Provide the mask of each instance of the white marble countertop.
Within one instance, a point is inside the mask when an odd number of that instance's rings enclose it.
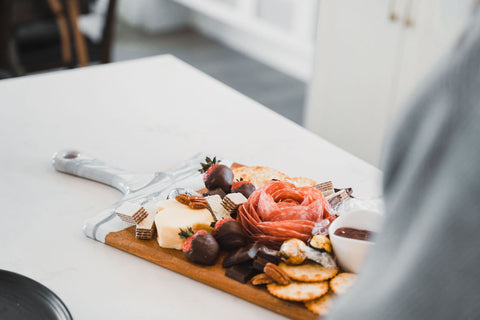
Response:
[[[109,246],[85,237],[82,231],[83,222],[120,198],[122,194],[108,186],[56,172],[51,165],[51,156],[58,150],[72,148],[89,153],[117,167],[140,172],[152,172],[166,169],[198,152],[211,152],[244,164],[271,166],[292,176],[308,176],[319,181],[332,179],[337,186],[352,186],[356,194],[374,196],[379,194],[380,172],[374,167],[343,151],[286,119],[171,56],[166,55],[151,58],[0,81],[0,191],[1,197],[0,268],[23,274],[44,284],[60,296],[76,319],[217,319],[273,319],[282,317],[260,307]]]

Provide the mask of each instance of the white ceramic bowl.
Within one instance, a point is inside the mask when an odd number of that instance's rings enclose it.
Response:
[[[334,233],[338,228],[345,227],[368,230],[377,233],[382,221],[382,216],[379,212],[364,210],[357,210],[344,213],[330,224],[329,231],[330,239],[332,244],[333,250],[339,264],[345,271],[349,272],[358,273],[361,268],[370,248],[374,245],[374,242],[370,241],[352,239],[335,235]]]

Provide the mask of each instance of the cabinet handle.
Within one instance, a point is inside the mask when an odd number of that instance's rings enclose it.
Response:
[[[398,20],[398,16],[395,9],[396,9],[396,1],[398,0],[390,0],[389,3],[389,19],[393,22]]]
[[[413,0],[407,0],[405,12],[406,14],[404,21],[404,25],[407,27],[412,27],[414,23],[412,18]]]

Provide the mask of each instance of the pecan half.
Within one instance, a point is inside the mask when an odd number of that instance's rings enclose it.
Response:
[[[251,279],[251,283],[256,286],[259,285],[268,284],[273,283],[273,281],[269,276],[264,273],[262,273],[255,276]]]
[[[202,197],[196,197],[192,196],[191,198],[190,196],[190,203],[188,204],[190,208],[195,209],[204,209],[208,207],[208,203],[206,199]]]
[[[190,201],[190,196],[186,194],[180,194],[176,196],[175,195],[175,200],[176,200],[181,203],[185,205],[189,205]]]
[[[268,276],[275,282],[278,284],[282,285],[286,285],[290,283],[291,281],[290,277],[281,269],[276,265],[272,263],[267,263],[264,268],[264,273]]]
[[[192,201],[206,201],[206,199],[204,197],[200,196],[189,196],[189,200]]]

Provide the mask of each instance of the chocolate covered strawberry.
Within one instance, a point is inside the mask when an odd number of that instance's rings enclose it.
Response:
[[[193,228],[189,228],[186,230],[180,229],[179,235],[183,238],[187,239],[182,246],[182,250],[185,256],[189,261],[200,264],[207,265],[214,265],[219,253],[219,245],[215,239],[211,234],[204,230],[200,230],[194,233]]]
[[[256,189],[254,185],[251,182],[240,179],[239,181],[235,181],[232,185],[231,190],[232,193],[239,193],[243,194],[248,200],[249,197]]]
[[[228,167],[218,163],[221,161],[217,161],[216,157],[213,158],[213,160],[208,157],[206,159],[206,163],[201,163],[202,169],[198,170],[203,173],[204,173],[203,180],[207,189],[212,190],[217,188],[221,188],[225,193],[230,193],[231,188],[233,181],[233,174],[232,170]]]
[[[213,232],[212,231],[213,235],[222,249],[229,251],[245,246],[247,243],[247,237],[243,231],[239,223],[231,218],[226,218],[216,222]]]
[[[212,232],[212,235],[216,236],[215,235],[219,230],[222,225],[229,221],[236,221],[232,218],[225,218],[221,220],[219,220],[215,223],[214,228]]]

